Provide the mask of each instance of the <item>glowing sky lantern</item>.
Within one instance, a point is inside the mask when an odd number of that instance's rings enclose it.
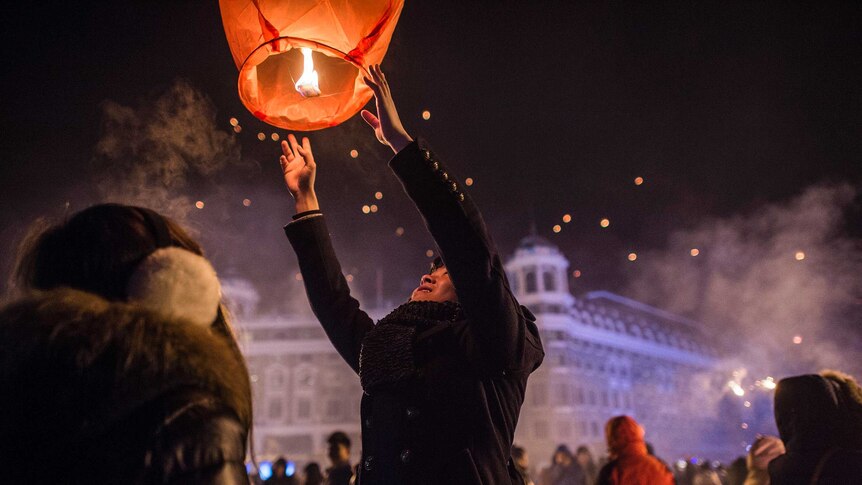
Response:
[[[358,112],[372,98],[372,91],[361,81],[369,66],[382,63],[403,5],[402,0],[220,0],[220,9],[228,43],[239,72],[238,88],[241,101],[256,117],[269,124],[291,130],[310,131],[338,125]]]

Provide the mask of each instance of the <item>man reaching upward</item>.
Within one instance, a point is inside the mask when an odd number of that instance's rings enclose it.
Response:
[[[529,374],[541,364],[544,354],[533,315],[517,302],[511,291],[499,255],[471,198],[423,140],[414,140],[402,126],[386,78],[378,66],[373,66],[367,83],[376,97],[377,115],[364,110],[361,115],[373,129],[378,140],[392,148],[396,155],[388,164],[419,211],[442,254],[405,303],[375,324],[351,296],[333,249],[314,189],[316,166],[309,139],[303,138],[301,145],[292,134],[282,145],[284,154],[280,159],[286,183],[296,202],[296,216],[284,229],[297,255],[311,307],[337,351],[358,375],[364,392],[361,403],[362,455],[358,477],[358,484],[490,484],[523,483],[510,460],[512,442]]]

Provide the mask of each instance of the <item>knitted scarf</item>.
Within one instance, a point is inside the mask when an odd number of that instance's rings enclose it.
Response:
[[[434,325],[455,321],[461,318],[461,309],[459,303],[449,302],[412,301],[401,305],[379,321],[375,327],[367,333],[363,340],[360,353],[359,377],[363,390],[367,393],[403,382],[414,377],[417,371],[414,350],[416,334]]]

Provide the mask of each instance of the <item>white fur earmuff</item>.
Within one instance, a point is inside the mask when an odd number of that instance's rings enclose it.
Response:
[[[157,250],[148,256],[138,265],[128,281],[127,294],[130,301],[136,302],[146,307],[173,317],[183,318],[201,326],[210,326],[216,318],[221,295],[221,288],[215,270],[208,260],[187,250],[177,247],[165,247]]]

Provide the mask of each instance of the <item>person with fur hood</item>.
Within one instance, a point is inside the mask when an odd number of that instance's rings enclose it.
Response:
[[[3,483],[208,483],[227,484],[248,483],[244,462],[252,416],[250,383],[246,366],[222,306],[218,278],[199,247],[177,224],[149,209],[105,203],[82,211],[64,222],[34,233],[22,245],[16,272],[17,286],[25,295],[0,310],[0,374],[4,392],[0,393],[0,455]]]
[[[674,485],[674,479],[670,470],[658,459],[648,454],[644,438],[645,434],[643,428],[632,418],[628,416],[618,416],[609,420],[605,427],[605,432],[610,461],[600,470],[596,483],[600,485]]]
[[[362,459],[358,474],[359,485],[517,484],[523,482],[510,458],[514,434],[529,375],[541,364],[544,354],[534,316],[519,304],[510,290],[500,256],[473,201],[423,140],[413,140],[403,128],[380,66],[373,66],[367,83],[376,96],[377,116],[365,110],[361,115],[373,129],[378,139],[397,153],[389,165],[418,209],[443,256],[425,273],[408,301],[375,324],[352,297],[333,248],[314,190],[316,167],[309,139],[303,138],[301,146],[291,134],[280,158],[286,184],[296,201],[297,214],[284,230],[296,252],[310,304],[334,347],[357,374],[363,390],[361,405]]]
[[[851,376],[835,371],[825,371],[820,374],[800,375],[780,380],[775,390],[774,405],[776,424],[786,452],[769,462],[768,469],[771,485],[838,485],[862,483],[862,389]]]

